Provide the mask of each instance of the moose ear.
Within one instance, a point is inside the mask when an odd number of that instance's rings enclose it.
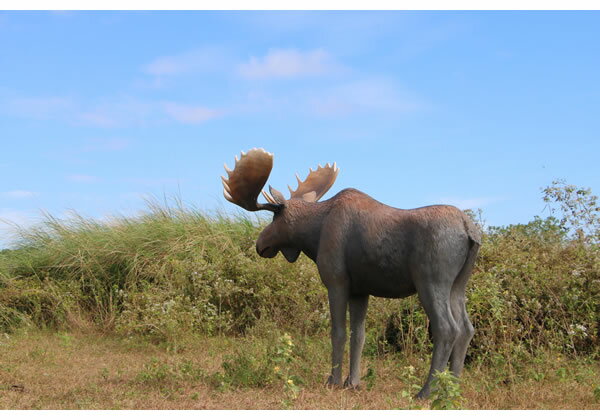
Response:
[[[271,195],[276,203],[278,204],[285,205],[286,201],[282,193],[270,186],[269,185],[269,190]]]
[[[317,200],[317,194],[315,191],[311,191],[302,195],[302,199],[305,201],[312,202],[316,202]]]
[[[270,194],[263,190],[262,194],[268,202],[268,204],[272,206],[277,209],[277,211],[284,207],[286,203],[286,201],[282,194],[277,190],[270,186],[269,187]]]

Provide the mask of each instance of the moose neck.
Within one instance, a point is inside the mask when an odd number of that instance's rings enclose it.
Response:
[[[314,261],[316,261],[323,222],[329,211],[329,203],[325,200],[324,202],[304,203],[296,214],[292,238],[292,242],[305,254]]]

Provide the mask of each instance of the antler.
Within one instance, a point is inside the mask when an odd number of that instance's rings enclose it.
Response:
[[[297,173],[296,176],[299,185],[295,191],[288,185],[291,196],[290,198],[300,198],[306,201],[316,202],[329,190],[335,181],[339,171],[335,162],[332,167],[329,163],[323,167],[319,166],[314,172],[311,168],[309,174],[304,182],[302,182]]]
[[[224,188],[223,194],[227,200],[249,211],[266,210],[274,211],[278,206],[272,203],[262,204],[257,202],[258,195],[266,182],[273,166],[273,154],[267,152],[263,149],[254,148],[246,153],[242,152],[239,160],[235,156],[235,165],[234,170],[230,170],[225,164],[224,167],[228,174],[228,180],[221,176]]]

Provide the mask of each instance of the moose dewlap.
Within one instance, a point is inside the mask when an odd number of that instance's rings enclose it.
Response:
[[[288,262],[295,262],[301,251],[316,263],[322,281],[328,292],[331,319],[332,369],[327,384],[342,385],[342,362],[346,337],[346,312],[350,312],[350,372],[343,385],[347,387],[358,387],[360,378],[360,359],[365,337],[365,321],[369,295],[391,298],[402,298],[417,293],[431,323],[433,342],[433,353],[429,375],[417,397],[424,398],[429,395],[432,377],[438,371],[444,370],[448,362],[454,375],[460,375],[469,343],[473,335],[473,327],[467,315],[465,304],[465,287],[472,270],[481,241],[481,233],[468,216],[454,206],[438,205],[406,210],[390,207],[355,189],[344,189],[328,200],[318,201],[332,186],[339,172],[336,164],[311,169],[305,181],[298,180],[298,186],[287,199],[276,189],[269,187],[269,193],[262,191],[273,166],[273,155],[261,149],[253,149],[237,158],[233,171],[226,167],[228,179],[223,178],[224,195],[227,200],[249,211],[266,210],[274,213],[273,220],[260,234],[256,244],[258,255],[267,258],[275,257],[280,250]],[[268,203],[257,203],[260,191]]]

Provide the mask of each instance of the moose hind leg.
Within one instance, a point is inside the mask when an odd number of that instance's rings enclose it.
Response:
[[[474,334],[474,329],[472,324],[469,319],[466,309],[466,296],[465,298],[466,285],[474,265],[479,245],[472,243],[463,266],[456,278],[452,286],[450,300],[452,312],[460,332],[451,354],[450,363],[451,370],[457,378],[462,372],[468,347]]]
[[[474,334],[474,329],[469,319],[466,309],[464,296],[452,296],[452,312],[460,331],[453,348],[450,358],[450,367],[453,374],[458,378],[462,372],[467,351],[470,342]]]
[[[443,371],[446,367],[459,332],[459,328],[452,315],[450,304],[450,286],[440,282],[421,282],[417,287],[419,298],[423,306],[430,321],[433,339],[433,352],[430,369],[425,384],[416,397],[423,399],[429,397],[432,379],[435,373]]]
[[[344,387],[358,389],[360,381],[360,361],[365,339],[365,322],[368,303],[368,295],[363,296],[351,296],[349,300],[350,324],[350,371],[348,376],[344,383]]]

